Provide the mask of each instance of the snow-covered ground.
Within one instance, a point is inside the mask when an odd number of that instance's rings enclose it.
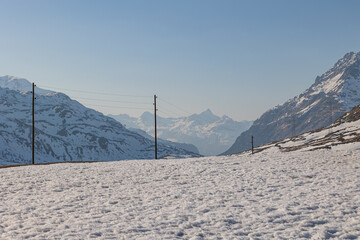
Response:
[[[251,156],[247,153],[235,156],[196,158],[198,159],[142,160],[96,163],[60,164],[36,166],[26,166],[0,169],[0,239],[114,239],[333,239],[358,239],[360,235],[360,142],[334,146],[331,150],[323,149],[311,152],[299,151],[283,153],[274,147]]]

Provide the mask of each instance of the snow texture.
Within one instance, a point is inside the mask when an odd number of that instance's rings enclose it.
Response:
[[[360,142],[335,147],[331,150],[299,151],[283,153],[273,148],[254,155],[244,154],[234,156],[150,161],[142,160],[94,163],[66,163],[50,165],[26,166],[0,169],[0,239],[133,239],[333,239],[359,239],[360,232]]]

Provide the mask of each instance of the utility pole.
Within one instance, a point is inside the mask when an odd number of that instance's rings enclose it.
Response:
[[[154,97],[154,115],[155,131],[155,159],[157,159],[157,123],[156,114],[157,110],[156,103],[157,96],[155,94]]]
[[[35,146],[35,118],[34,120],[35,114],[34,108],[35,104],[35,85],[36,84],[32,83],[32,164],[35,164],[34,154]]]

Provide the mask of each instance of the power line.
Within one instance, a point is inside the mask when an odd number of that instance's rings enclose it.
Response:
[[[149,105],[152,103],[144,102],[136,102],[124,101],[112,100],[102,99],[88,98],[76,97],[76,99],[88,100],[95,101],[109,102],[120,103],[138,104],[145,104]]]
[[[179,116],[179,114],[181,117],[181,114],[178,113],[180,112],[175,112],[167,108],[162,106],[161,104],[158,108],[161,109],[162,112],[164,112],[164,111],[173,116]]]
[[[169,118],[178,118],[176,116],[167,112],[164,112],[162,109],[161,111],[159,107],[158,113],[159,112],[163,114],[161,115]],[[157,119],[160,121],[161,121],[161,119]]]
[[[122,94],[108,93],[102,92],[88,91],[72,89],[60,88],[55,87],[47,86],[42,85],[41,87],[43,88],[47,88],[56,90],[60,90],[67,91],[83,93],[92,94],[105,95],[109,96],[109,95],[113,96],[128,97],[146,98],[149,98],[153,96],[137,95]]]
[[[118,108],[125,109],[131,109],[146,110],[150,111],[150,106],[148,107],[141,107],[141,105],[152,104],[149,102],[143,102],[127,101],[115,100],[99,98],[74,97],[73,97],[75,99],[80,100],[97,101],[107,103],[116,103],[131,104],[135,104],[140,105],[139,107],[123,106],[119,106],[109,105],[97,104],[87,103],[82,102],[82,104],[91,107],[100,107],[109,108],[120,109]],[[62,88],[58,88],[49,86],[46,86],[42,85],[41,88],[46,88],[51,89],[60,90],[90,94],[104,95],[108,96],[127,97],[146,98],[150,98],[150,96],[132,95],[117,94],[101,92],[88,91],[71,89]]]
[[[176,105],[165,100],[161,98],[158,98],[161,100],[169,105],[170,105],[188,114],[189,114],[189,116],[193,115],[193,113],[188,112],[190,111],[185,110],[182,108]],[[209,120],[205,118],[197,114],[196,113],[196,118],[198,118],[198,119],[203,121],[205,123],[209,122],[207,121]],[[176,113],[170,110],[167,111],[169,111],[179,115],[182,115],[178,113],[180,112],[178,112]]]
[[[188,112],[190,111],[185,110],[182,108],[176,105],[165,100],[161,98],[162,99],[158,98],[161,100],[169,105],[170,105],[188,114],[189,114],[189,116],[193,115],[193,113]],[[196,119],[197,117],[200,121],[201,120],[206,123],[208,122],[208,119],[205,118],[200,115],[196,114]],[[180,112],[178,112],[176,113],[170,110],[167,110],[176,114],[182,115],[178,113]]]
[[[187,114],[192,115],[192,113],[191,113],[186,110],[185,110],[178,106],[163,99],[164,98],[159,98],[159,100],[163,101],[164,103],[168,103],[167,104],[177,108],[178,109],[186,113]]]
[[[149,110],[150,112],[151,108],[147,108],[133,107],[131,107],[117,106],[101,105],[95,104],[91,104],[83,103],[84,105],[89,106],[99,107],[114,108],[119,108],[132,109],[136,109]]]

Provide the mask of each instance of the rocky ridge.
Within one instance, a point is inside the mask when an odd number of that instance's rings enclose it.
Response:
[[[314,84],[304,92],[280,105],[269,110],[254,122],[250,129],[242,133],[228,150],[223,153],[224,155],[236,153],[247,150],[251,148],[251,136],[254,136],[256,146],[298,135],[302,133],[318,129],[329,125],[336,119],[352,108],[360,103],[360,64],[360,53],[349,52],[341,59],[329,70],[321,76],[316,77]]]

